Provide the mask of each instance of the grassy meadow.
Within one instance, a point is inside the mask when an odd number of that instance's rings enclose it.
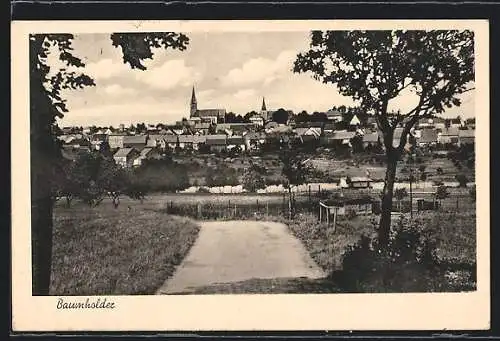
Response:
[[[52,278],[50,290],[51,295],[130,295],[153,294],[174,271],[176,266],[180,263],[196,239],[200,228],[188,218],[170,216],[154,210],[158,203],[147,201],[143,204],[136,202],[129,206],[125,201],[116,210],[110,202],[105,201],[100,206],[92,208],[76,202],[70,209],[60,205],[56,206],[54,213],[53,259]]]

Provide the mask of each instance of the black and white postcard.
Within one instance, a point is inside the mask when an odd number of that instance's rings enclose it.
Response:
[[[12,22],[12,282],[13,327],[14,331],[225,330],[466,330],[489,328],[490,295],[489,232],[489,54],[488,22],[484,20],[388,20],[270,21],[94,21]]]

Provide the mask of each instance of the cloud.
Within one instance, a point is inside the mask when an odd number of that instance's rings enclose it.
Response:
[[[135,72],[130,67],[126,65],[121,61],[116,61],[110,58],[106,58],[98,61],[94,63],[90,63],[85,66],[85,73],[97,80],[103,80],[110,79],[118,75],[130,73]]]
[[[193,68],[186,65],[184,60],[180,59],[175,60],[169,60],[158,66],[136,73],[135,79],[145,84],[158,89],[167,90],[180,86],[187,86],[202,80],[202,74]]]
[[[256,91],[253,89],[242,89],[244,90],[240,90],[234,94],[234,98],[242,100],[244,99],[248,99],[256,96]]]
[[[134,89],[123,87],[120,85],[116,84],[113,84],[109,85],[104,88],[104,92],[109,95],[115,96],[120,95],[127,95],[134,94],[136,91]]]
[[[297,52],[290,50],[285,50],[278,55],[276,59],[260,58],[254,58],[247,61],[239,68],[235,68],[229,71],[222,79],[222,83],[227,86],[234,85],[241,85],[257,83],[268,83],[281,78],[291,73],[291,69]]]

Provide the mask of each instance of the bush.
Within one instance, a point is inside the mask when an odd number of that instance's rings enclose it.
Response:
[[[354,219],[357,215],[355,210],[351,209],[348,209],[346,212],[346,216],[345,214],[346,219],[350,220]]]
[[[445,272],[440,269],[438,258],[436,254],[436,242],[429,236],[419,231],[416,224],[410,224],[401,219],[393,234],[387,247],[379,246],[376,238],[371,239],[363,235],[356,244],[347,248],[342,261],[342,270],[336,273],[336,278],[345,291],[352,292],[417,292],[440,291],[446,286]]]
[[[210,193],[210,190],[208,188],[204,187],[199,187],[197,191],[199,193]]]

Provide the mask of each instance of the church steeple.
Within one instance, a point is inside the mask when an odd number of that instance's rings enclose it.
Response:
[[[263,112],[267,111],[265,102],[265,98],[263,96],[262,106],[261,111]]]
[[[192,93],[190,105],[190,116],[192,117],[196,114],[197,110],[197,102],[195,94],[195,89],[193,85],[192,92]]]

